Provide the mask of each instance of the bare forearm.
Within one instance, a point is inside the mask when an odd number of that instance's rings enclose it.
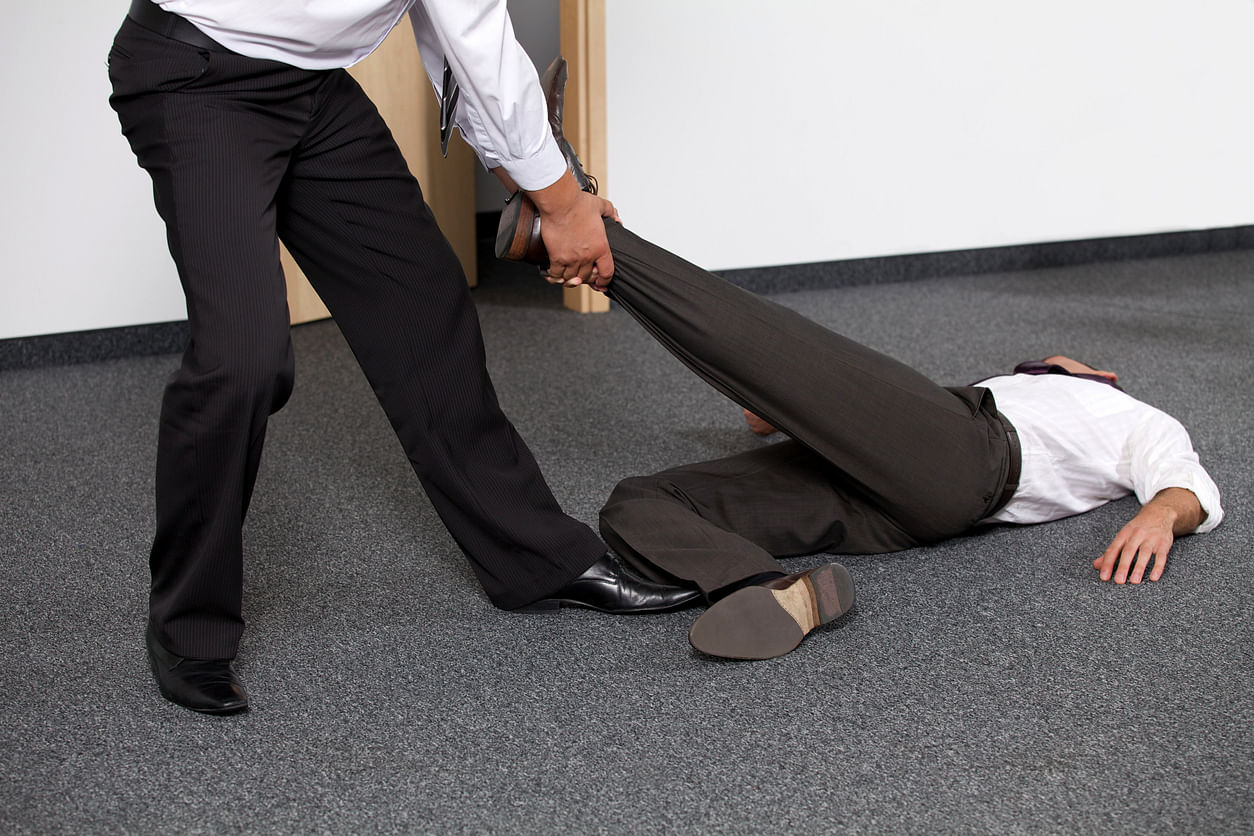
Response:
[[[490,169],[490,173],[494,175],[503,185],[507,193],[511,195],[520,190],[513,179],[503,167],[498,167]]]
[[[1143,515],[1161,525],[1169,525],[1174,536],[1182,536],[1193,532],[1206,520],[1206,513],[1195,495],[1185,488],[1171,487],[1161,491],[1143,506],[1138,516]]]

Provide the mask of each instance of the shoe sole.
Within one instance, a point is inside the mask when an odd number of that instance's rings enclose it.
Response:
[[[700,598],[700,594],[694,591],[693,596],[681,602],[658,607],[618,610],[594,606],[574,599],[544,599],[519,608],[513,611],[523,613],[551,612],[564,608],[585,609],[613,615],[642,615],[663,613],[689,607]]]
[[[855,598],[854,584],[845,567],[835,562],[810,570],[784,589],[772,589],[765,586],[750,586],[737,591],[717,602],[698,618],[690,630],[689,641],[695,649],[708,655],[732,659],[759,660],[777,657],[792,651],[816,627],[839,618],[852,608]]]
[[[159,692],[166,700],[183,708],[202,714],[216,716],[226,716],[245,712],[249,710],[249,702],[233,703],[220,707],[201,707],[184,702],[158,682]],[[154,669],[154,676],[158,675]]]

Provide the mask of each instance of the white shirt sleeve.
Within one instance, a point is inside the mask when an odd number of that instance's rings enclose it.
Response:
[[[423,63],[438,97],[441,93],[444,62],[448,63],[461,91],[454,122],[487,168],[503,167],[522,189],[535,190],[554,184],[568,169],[547,122],[547,105],[533,64],[516,39],[504,0],[418,0],[410,10],[411,21]]]
[[[1224,513],[1220,503],[1219,489],[1201,465],[1185,428],[1176,419],[1156,410],[1135,428],[1128,438],[1128,456],[1132,486],[1139,501],[1144,504],[1162,490],[1171,487],[1186,488],[1196,496],[1207,516],[1196,533],[1208,533],[1222,521]]]

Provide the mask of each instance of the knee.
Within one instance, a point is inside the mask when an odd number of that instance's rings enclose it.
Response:
[[[285,341],[282,346],[274,346],[248,358],[246,362],[237,363],[233,371],[236,383],[242,395],[261,409],[265,409],[272,415],[286,404],[294,388],[295,364],[290,341]]]
[[[660,475],[628,477],[619,482],[613,490],[600,512],[600,523],[603,531],[607,528],[612,531],[618,530],[634,521],[638,521],[638,516],[635,512],[642,502],[661,500],[673,502],[682,502],[690,506],[679,487],[672,481]]]
[[[655,485],[655,477],[628,477],[617,484],[603,506],[599,514],[598,527],[603,540],[621,557],[629,558],[635,551],[635,544],[642,534],[642,526],[648,526],[647,500],[660,495]]]
[[[253,389],[257,397],[257,402],[272,414],[280,410],[289,400],[294,388],[295,371],[294,360],[289,346],[286,356],[281,358],[273,358],[275,362],[262,368],[255,379],[257,384]]]
[[[295,363],[290,340],[285,335],[283,339],[262,340],[254,338],[207,350],[192,344],[184,358],[183,373],[195,381],[194,386],[207,395],[231,403],[234,408],[246,413],[274,414],[288,401],[294,387]]]
[[[635,500],[664,498],[672,492],[668,489],[669,482],[656,475],[651,476],[636,476],[623,479],[616,485],[606,502],[605,508],[618,507],[625,503]]]

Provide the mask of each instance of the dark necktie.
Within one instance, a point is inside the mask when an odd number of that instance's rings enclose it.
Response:
[[[1013,374],[1029,374],[1033,375],[1050,374],[1059,374],[1096,381],[1112,386],[1118,390],[1123,391],[1115,382],[1103,376],[1094,374],[1072,372],[1059,365],[1051,364],[1038,360],[1022,362],[1014,368]]]

